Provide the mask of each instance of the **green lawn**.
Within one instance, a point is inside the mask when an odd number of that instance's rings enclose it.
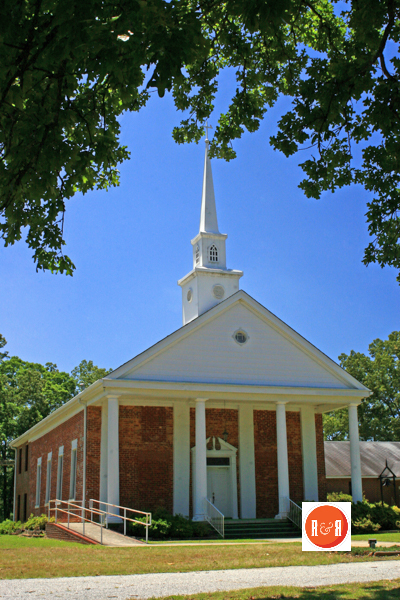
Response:
[[[0,536],[0,579],[58,577],[69,576],[118,575],[141,573],[182,572],[283,566],[331,564],[377,560],[367,556],[369,549],[356,549],[351,553],[323,552],[302,552],[300,543],[262,543],[247,545],[220,545],[217,552],[212,552],[210,546],[179,546],[153,545],[136,547],[112,548],[101,546],[88,546],[51,540],[23,538],[15,536]]]
[[[270,599],[301,600],[398,600],[400,597],[400,579],[392,581],[381,581],[364,584],[357,583],[351,584],[326,586],[322,587],[303,588],[287,587],[283,586],[275,587],[263,587],[236,591],[198,594],[189,596],[176,596],[166,597],[161,600],[266,600]]]
[[[73,548],[82,547],[82,544],[78,543],[68,542],[61,541],[43,538],[33,538],[9,535],[0,535],[0,551],[4,549],[35,548],[66,548],[71,547]]]
[[[357,541],[372,539],[377,539],[379,544],[380,541],[391,542],[396,542],[400,544],[400,531],[395,533],[386,533],[368,534],[352,535],[352,540]]]

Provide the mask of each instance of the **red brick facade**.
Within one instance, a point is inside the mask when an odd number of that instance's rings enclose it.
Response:
[[[101,443],[101,417],[102,411],[101,407],[88,407],[87,412],[87,449],[86,472],[86,503],[87,507],[90,499],[100,499],[100,465]]]
[[[120,504],[137,510],[152,511],[160,507],[166,508],[171,514],[173,509],[173,407],[120,406],[119,413],[120,489]]]
[[[153,512],[162,506],[172,513],[173,507],[173,407],[131,406],[121,405],[119,409],[120,495],[120,505]],[[17,493],[20,497],[20,511],[22,519],[23,496],[27,493],[27,513],[40,514],[47,511],[45,506],[47,455],[52,451],[51,478],[51,498],[56,498],[58,451],[60,446],[64,446],[62,500],[69,500],[71,457],[71,442],[77,438],[77,460],[76,499],[80,500],[82,496],[83,454],[83,410],[29,445],[29,471],[24,470],[25,450],[22,446],[22,468],[19,474],[17,465]],[[254,421],[256,486],[256,509],[258,518],[274,517],[278,512],[278,495],[276,417],[275,411],[254,410]],[[101,413],[101,407],[88,407],[87,415],[86,500],[99,498],[100,490]],[[300,413],[288,411],[286,415],[289,465],[290,495],[295,502],[303,501],[303,479]],[[240,515],[240,453],[237,409],[206,409],[206,437],[222,437],[225,429],[228,433],[228,443],[237,448],[237,478],[239,511]],[[320,500],[326,500],[326,486],[322,415],[316,415],[318,480]],[[37,460],[42,456],[40,506],[35,509]],[[190,447],[195,447],[195,409],[190,409]],[[190,471],[190,514],[192,514],[192,465]]]
[[[82,496],[83,456],[83,410],[30,444],[28,513],[37,515],[48,512],[45,502],[47,471],[47,461],[48,453],[52,452],[50,497],[54,499],[56,495],[57,481],[58,455],[59,447],[64,446],[62,493],[62,500],[68,500],[70,489],[71,451],[71,442],[77,438],[77,461],[76,484],[76,499],[80,500]],[[40,504],[36,508],[36,489],[37,463],[40,456],[42,460],[40,495]]]

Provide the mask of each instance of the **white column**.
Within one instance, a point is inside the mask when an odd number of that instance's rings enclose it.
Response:
[[[108,503],[118,505],[120,504],[119,495],[119,403],[118,396],[108,396],[108,466],[107,489]],[[117,515],[119,514],[119,509],[112,509],[108,507],[109,510]],[[109,522],[118,522],[120,518],[109,518]]]
[[[100,495],[99,500],[104,502],[108,502],[107,489],[107,482],[108,460],[108,401],[106,398],[103,402],[101,412],[101,440],[100,463]],[[102,509],[104,509],[107,507],[103,506]]]
[[[247,403],[239,406],[239,463],[240,485],[241,509],[241,518],[256,518],[256,490],[255,467],[254,430],[253,407]]]
[[[195,490],[194,515],[193,520],[198,521],[204,520],[203,499],[207,497],[207,477],[206,454],[206,424],[205,403],[205,399],[196,399],[196,406],[195,438],[196,446],[195,477]]]
[[[288,509],[287,498],[289,498],[289,478],[288,459],[287,442],[286,419],[286,414],[285,403],[276,403],[276,418],[277,440],[278,482],[279,504],[279,513],[274,517],[278,519],[287,517]]]
[[[313,405],[306,405],[301,407],[301,428],[302,448],[303,470],[303,478],[304,500],[311,501],[318,501],[318,478],[317,455],[316,439],[315,418],[315,413]]]
[[[173,408],[173,510],[174,514],[180,514],[189,517],[189,495],[190,473],[190,410],[189,405],[185,402],[175,402]]]
[[[357,405],[353,404],[348,407],[349,424],[350,444],[351,475],[351,477],[353,502],[362,502],[362,487],[361,466],[359,442],[358,417],[357,414]]]

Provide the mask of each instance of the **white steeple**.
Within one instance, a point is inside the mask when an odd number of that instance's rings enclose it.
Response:
[[[193,249],[193,269],[183,278],[177,282],[182,287],[183,315],[183,321],[184,325],[239,290],[239,280],[244,272],[236,270],[230,270],[226,268],[226,242],[227,234],[220,234],[218,227],[211,163],[208,153],[209,145],[207,124],[206,129],[206,143],[199,233],[191,242]]]
[[[209,147],[208,132],[208,127],[206,128],[207,134],[205,145],[206,143],[203,180],[202,199],[201,205],[200,228],[198,232],[219,233],[218,226],[213,182],[211,164],[208,154]]]

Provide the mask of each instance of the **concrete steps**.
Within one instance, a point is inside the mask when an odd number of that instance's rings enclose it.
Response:
[[[248,520],[225,520],[225,539],[280,539],[297,538],[301,537],[301,532],[290,520],[260,519],[250,519]]]

